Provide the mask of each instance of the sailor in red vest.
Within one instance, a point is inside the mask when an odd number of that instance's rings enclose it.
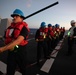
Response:
[[[60,32],[60,40],[63,39],[64,33],[65,33],[65,29],[66,28],[62,27],[60,29],[61,34]]]
[[[25,59],[27,58],[25,58],[26,52],[26,46],[28,43],[27,39],[28,37],[28,31],[29,33],[28,25],[25,21],[24,23],[23,21],[25,17],[24,18],[24,14],[20,9],[16,9],[11,16],[13,19],[13,21],[10,26],[6,29],[4,37],[5,37],[5,43],[6,45],[2,47],[0,47],[0,52],[4,52],[4,51],[8,50],[8,54],[7,67],[7,74],[5,75],[14,75],[17,64],[20,68],[20,72],[21,70],[22,75],[26,75],[26,70],[25,66],[26,68],[26,63]]]
[[[54,49],[56,45],[56,43],[57,33],[55,27],[56,26],[52,26],[52,30],[54,34],[52,42],[52,48]]]
[[[59,39],[60,35],[60,31],[59,24],[55,24],[56,36],[56,45],[58,43],[60,38]]]
[[[37,31],[35,37],[35,39],[37,43],[37,65],[39,65],[39,61],[41,57],[41,52],[43,48],[44,58],[49,58],[48,55],[48,49],[46,40],[47,32],[46,23],[44,22],[42,22],[39,29]]]
[[[48,24],[48,41],[47,41],[49,53],[51,53],[53,49],[53,45],[52,47],[53,44],[54,34],[52,27],[52,24]]]
[[[63,36],[65,32],[65,27],[63,27]]]
[[[61,26],[60,31],[61,31],[60,36],[60,41],[63,37],[63,28]]]

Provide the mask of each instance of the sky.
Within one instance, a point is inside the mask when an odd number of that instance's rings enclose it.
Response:
[[[70,27],[70,21],[72,20],[76,20],[76,0],[0,0],[0,18],[4,19],[5,18],[11,18],[11,16],[10,16],[13,12],[15,9],[19,9],[23,11],[25,16],[27,16],[45,7],[49,5],[58,1],[60,3],[48,9],[33,16],[29,18],[24,20],[24,21],[28,23],[29,28],[39,28],[41,23],[42,22],[46,22],[46,26],[47,25],[50,23],[53,25],[58,24],[62,27],[66,27],[64,28],[69,29]]]

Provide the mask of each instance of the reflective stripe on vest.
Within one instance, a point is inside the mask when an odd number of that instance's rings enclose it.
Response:
[[[40,28],[39,31],[40,31],[40,35],[39,35],[38,39],[42,39],[46,38],[47,33],[46,30],[47,29]]]

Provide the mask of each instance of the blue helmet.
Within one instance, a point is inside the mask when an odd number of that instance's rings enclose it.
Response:
[[[52,27],[52,24],[48,24],[48,27]]]
[[[59,24],[55,24],[55,27],[59,27]]]
[[[46,23],[44,22],[42,22],[40,26],[42,27],[46,27]]]
[[[18,15],[24,19],[25,17],[24,18],[24,13],[19,9],[14,9],[16,10],[12,13],[14,14],[11,14],[11,17],[15,17],[13,16]]]

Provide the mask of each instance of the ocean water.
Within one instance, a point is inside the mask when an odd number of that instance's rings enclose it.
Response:
[[[34,34],[35,36],[37,29],[35,28],[30,28],[30,34]]]

